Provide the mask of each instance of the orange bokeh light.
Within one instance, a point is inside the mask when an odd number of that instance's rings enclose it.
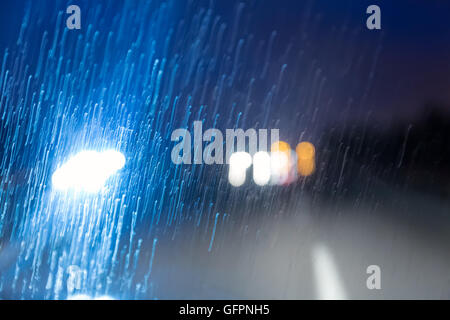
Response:
[[[275,152],[290,153],[290,151],[291,149],[289,144],[283,141],[277,141],[271,145],[271,152]]]
[[[297,159],[297,167],[298,173],[302,176],[308,176],[312,174],[315,170],[315,149],[314,145],[308,142],[302,142],[297,145],[296,149]]]

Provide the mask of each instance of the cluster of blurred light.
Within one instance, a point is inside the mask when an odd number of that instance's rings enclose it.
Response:
[[[263,186],[268,184],[277,185],[284,185],[292,183],[300,176],[306,177],[311,175],[315,169],[315,150],[314,145],[308,142],[302,142],[298,144],[294,152],[287,142],[279,141],[272,144],[270,152],[260,151],[253,155],[253,159],[250,154],[246,152],[237,152],[232,154],[229,161],[229,181],[232,186],[239,187],[245,183],[247,170],[253,164],[253,180],[256,185]]]
[[[109,177],[122,168],[125,163],[125,158],[123,154],[114,150],[108,150],[101,152],[89,150],[85,150],[77,154],[71,158],[64,164],[55,171],[52,177],[52,184],[54,189],[62,191],[71,190],[92,193],[100,191],[104,186]]]

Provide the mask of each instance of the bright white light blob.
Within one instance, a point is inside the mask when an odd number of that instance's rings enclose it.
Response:
[[[114,150],[109,150],[101,152],[88,150],[86,151],[82,151],[70,159],[55,171],[52,177],[52,184],[55,189],[62,191],[69,190],[82,191],[90,193],[97,192],[102,189],[108,178],[123,167],[125,163],[125,158],[123,154]]]
[[[263,186],[269,183],[271,176],[271,158],[268,152],[261,151],[256,153],[253,157],[253,179],[256,184],[260,186]]]
[[[271,169],[272,183],[280,185],[285,183],[288,179],[289,175],[289,155],[285,152],[280,152],[276,151],[271,153],[271,160],[270,158]]]
[[[115,299],[109,296],[105,295],[99,297],[97,297],[93,300],[115,300]]]
[[[313,248],[312,255],[315,279],[318,297],[321,300],[343,300],[347,299],[346,293],[342,284],[335,264],[332,255],[326,247],[322,245],[318,245]]]
[[[66,299],[69,300],[92,300],[92,297],[88,296],[90,295],[82,294],[77,294],[75,295],[70,296]]]
[[[250,154],[246,152],[236,152],[231,155],[229,161],[229,173],[228,178],[231,185],[235,187],[238,187],[244,184],[246,179],[246,171],[252,163],[252,158]]]

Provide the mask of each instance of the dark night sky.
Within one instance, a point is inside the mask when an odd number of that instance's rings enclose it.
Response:
[[[338,115],[342,110],[342,106],[350,98],[360,96],[364,90],[368,72],[376,61],[373,81],[368,87],[369,91],[366,99],[356,100],[356,113],[363,117],[369,109],[375,118],[384,120],[416,116],[427,101],[437,101],[450,106],[450,65],[449,61],[450,47],[450,1],[440,0],[363,0],[359,1],[351,0],[330,1],[326,0],[264,0],[260,1],[243,1],[246,5],[246,12],[249,16],[249,31],[261,39],[267,39],[273,30],[278,31],[277,44],[281,54],[289,43],[293,43],[295,48],[300,50],[306,48],[310,58],[318,58],[325,73],[329,80],[330,96],[336,99],[333,108]],[[25,1],[8,0],[2,2],[2,9],[0,13],[0,48],[4,48],[15,41],[23,14]],[[382,12],[382,31],[368,31],[365,26],[366,15],[365,10],[370,3],[380,5]],[[345,79],[339,78],[336,70],[349,58],[349,52],[354,57],[359,56],[363,58],[362,67],[351,71]],[[217,13],[232,21],[238,1],[213,1],[213,6]],[[343,28],[342,37],[337,38],[334,30]],[[54,2],[64,10],[65,2]],[[307,34],[306,42],[302,37],[303,32]],[[350,85],[353,80],[356,84]],[[293,108],[289,105],[284,108]]]
[[[419,115],[425,103],[432,101],[437,101],[450,107],[450,23],[450,1],[385,0],[357,1],[346,0],[338,1],[316,0],[318,1],[278,1],[269,5],[269,1],[261,1],[259,5],[262,11],[259,27],[266,32],[273,28],[274,23],[281,30],[280,35],[287,34],[295,42],[300,35],[298,31],[304,27],[310,35],[310,39],[317,39],[318,52],[326,41],[329,48],[336,48],[334,62],[332,57],[328,57],[329,61],[325,64],[330,66],[339,65],[339,56],[345,52],[344,45],[359,52],[367,58],[367,63],[372,63],[379,44],[381,44],[379,57],[376,64],[374,81],[370,87],[370,95],[361,109],[370,108],[375,116],[380,119],[411,117]],[[365,26],[366,15],[365,10],[369,4],[378,4],[382,12],[382,31],[368,31]],[[346,26],[345,38],[337,40],[333,38],[332,29]],[[309,7],[311,13],[309,22],[304,25],[304,13]],[[312,27],[311,18],[316,18],[319,22],[317,28]],[[355,38],[351,37],[354,32],[358,34]],[[346,96],[353,95],[347,91]]]

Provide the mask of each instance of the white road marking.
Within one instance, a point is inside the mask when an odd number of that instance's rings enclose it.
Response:
[[[341,282],[338,272],[331,253],[325,246],[319,244],[314,247],[312,253],[312,260],[313,264],[315,281],[317,290],[317,298],[321,300],[345,300],[347,297],[344,287]]]

